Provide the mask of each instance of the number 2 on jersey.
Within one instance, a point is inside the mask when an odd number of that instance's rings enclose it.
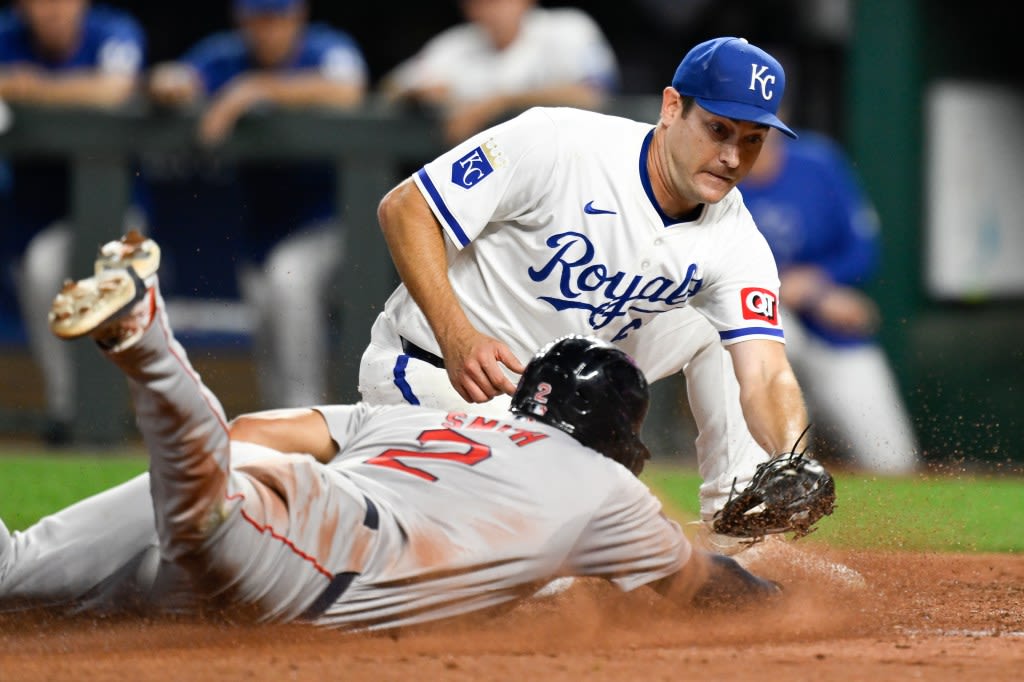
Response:
[[[366,463],[391,468],[411,474],[432,482],[437,480],[437,477],[423,470],[408,465],[397,458],[415,458],[438,459],[458,462],[468,466],[472,466],[490,457],[491,453],[490,447],[472,440],[449,429],[431,429],[421,433],[418,438],[421,444],[432,442],[446,442],[470,446],[468,452],[437,452],[413,450],[391,449],[365,461]]]

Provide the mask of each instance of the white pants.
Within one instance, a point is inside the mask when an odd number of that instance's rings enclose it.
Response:
[[[770,456],[750,436],[739,400],[739,388],[728,351],[724,349],[714,328],[698,312],[683,308],[652,322],[642,349],[624,343],[623,349],[637,359],[651,381],[682,371],[686,378],[688,397],[698,432],[695,445],[699,472],[703,480],[700,490],[701,517],[709,521],[729,498],[734,483],[739,491],[749,482],[757,466]],[[510,404],[509,396],[499,396],[485,404],[471,404],[462,399],[451,385],[446,371],[403,354],[400,337],[387,315],[382,312],[372,328],[370,342],[362,357],[359,376],[359,390],[364,401],[381,404],[410,403],[451,410],[466,410],[486,415],[505,414]]]
[[[343,261],[343,242],[339,225],[333,222],[325,222],[302,230],[284,239],[273,248],[261,266],[246,266],[239,272],[239,287],[243,300],[255,314],[254,353],[263,405],[267,407],[297,407],[326,403],[328,398],[329,292]]]
[[[919,466],[918,449],[915,433],[897,382],[883,349],[876,344],[847,347],[834,346],[809,333],[797,319],[786,318],[787,354],[802,386],[816,435],[827,440],[841,457],[858,469],[884,475],[898,475],[912,472]]]

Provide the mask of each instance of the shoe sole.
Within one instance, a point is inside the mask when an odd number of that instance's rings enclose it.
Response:
[[[156,273],[160,265],[161,253],[160,247],[151,239],[146,238],[137,230],[131,230],[118,240],[108,242],[100,247],[99,252],[94,264],[94,275],[99,276],[104,272],[112,270],[124,270],[130,267],[134,269],[139,278],[145,281]]]
[[[49,325],[52,332],[61,339],[75,339],[86,335],[127,311],[146,294],[147,289],[133,267],[121,270],[105,270],[99,275],[74,282],[69,281],[55,297],[49,315]]]

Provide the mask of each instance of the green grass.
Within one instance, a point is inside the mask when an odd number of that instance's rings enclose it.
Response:
[[[1023,552],[1024,544],[1024,479],[1013,476],[950,475],[892,479],[837,473],[836,480],[838,500],[835,514],[820,521],[818,530],[805,540],[838,547],[941,552]],[[84,497],[114,485],[146,470],[146,459],[131,448],[115,456],[92,453],[53,455],[49,454],[0,456],[0,515],[11,530],[25,528],[39,518]],[[686,519],[697,518],[699,477],[692,471],[662,465],[650,467],[643,478],[661,497],[672,515]]]
[[[836,474],[837,502],[835,513],[821,521],[817,529],[806,541],[826,543],[836,547],[918,551],[977,552],[1024,552],[1024,478],[1005,476],[942,476],[887,479],[847,474]],[[689,518],[698,518],[697,492],[701,481],[695,472],[654,466],[643,478],[657,491],[668,507]]]
[[[10,530],[23,529],[43,516],[131,478],[147,469],[147,459],[139,454],[100,455],[95,453],[58,455],[45,454],[0,456],[0,516]]]

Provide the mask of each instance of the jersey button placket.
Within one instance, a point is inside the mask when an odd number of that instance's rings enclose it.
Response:
[[[661,246],[664,240],[659,236],[652,241],[652,246],[650,250],[652,253],[651,257],[645,258],[641,261],[641,266],[644,271],[651,267],[652,259],[660,259],[661,255]]]

